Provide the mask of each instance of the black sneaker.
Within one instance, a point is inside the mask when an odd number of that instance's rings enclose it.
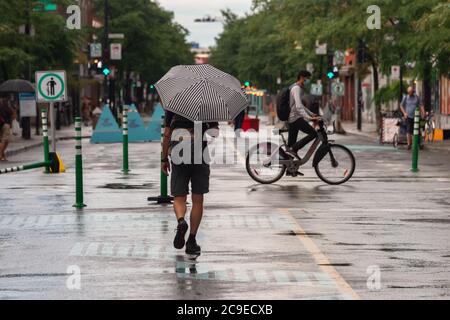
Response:
[[[182,249],[185,245],[185,235],[188,229],[188,225],[186,221],[183,221],[178,223],[178,226],[176,230],[177,232],[173,243],[175,248],[178,249]]]
[[[302,160],[299,156],[297,152],[296,152],[291,149],[288,149],[283,152],[289,157],[295,160]]]
[[[200,255],[201,253],[201,247],[197,244],[196,240],[189,240],[186,244],[186,254],[193,255]]]

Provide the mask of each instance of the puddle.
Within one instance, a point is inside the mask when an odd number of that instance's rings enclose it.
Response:
[[[377,250],[385,252],[410,252],[421,251],[416,249],[400,248],[383,248],[381,249],[377,249]]]
[[[141,185],[131,185],[119,183],[110,183],[112,184],[107,184],[103,186],[97,187],[100,188],[110,189],[117,190],[137,190],[148,189],[152,189],[153,185],[153,184],[150,183]]]
[[[353,265],[350,263],[332,263],[330,264],[319,264],[319,266],[325,266],[340,267],[349,267]]]
[[[275,235],[284,236],[316,236],[320,237],[324,235],[320,233],[310,233],[306,232],[304,233],[300,232],[296,232],[291,230],[291,231],[284,232],[278,233]]]
[[[446,224],[450,224],[450,219],[402,219],[401,221],[406,222],[410,222],[427,223],[433,223]]]

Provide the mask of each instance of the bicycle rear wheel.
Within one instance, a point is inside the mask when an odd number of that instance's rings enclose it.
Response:
[[[433,122],[427,122],[426,126],[425,127],[425,137],[426,142],[434,142],[434,135],[435,127]]]
[[[319,162],[315,168],[316,173],[321,180],[328,184],[333,185],[339,185],[344,183],[348,181],[353,175],[355,171],[356,165],[355,157],[349,149],[341,145],[331,144],[330,147],[330,152]]]
[[[286,171],[286,166],[279,163],[277,159],[280,159],[278,145],[268,142],[260,143],[252,148],[247,155],[246,164],[246,169],[251,178],[257,182],[263,184],[271,184],[280,180],[284,175]]]

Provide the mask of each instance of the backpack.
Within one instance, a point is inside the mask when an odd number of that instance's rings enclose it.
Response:
[[[291,110],[290,105],[290,94],[291,88],[289,87],[285,87],[287,88],[284,88],[278,93],[277,98],[276,104],[277,108],[277,113],[279,120],[284,121],[288,121]]]

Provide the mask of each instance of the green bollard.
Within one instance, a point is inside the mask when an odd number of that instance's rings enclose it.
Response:
[[[168,182],[167,184],[168,178],[162,170],[161,171],[161,179],[160,177],[161,182],[160,189],[161,197],[163,198],[167,198],[168,194]],[[163,115],[162,119],[161,128],[161,145],[162,147],[162,142],[164,138],[165,121],[165,117]],[[161,160],[163,159],[163,155],[162,148],[161,149]]]
[[[126,175],[130,172],[129,167],[129,151],[128,144],[129,146],[128,125],[128,106],[126,105],[124,106],[123,107],[123,117],[122,121],[123,137],[123,167],[122,172]]]
[[[420,135],[419,137],[420,117],[420,110],[418,107],[415,112],[414,127],[413,145],[412,148],[412,167],[411,171],[414,172],[418,172],[419,170],[418,165],[419,151]]]
[[[160,178],[160,196],[158,197],[150,197],[149,196],[148,201],[155,201],[159,204],[171,204],[173,200],[173,197],[169,196],[168,193],[168,178],[161,169]],[[162,119],[161,128],[161,159],[162,161],[163,154],[162,149],[162,145],[164,137],[165,123],[165,118],[163,115]]]
[[[81,132],[82,124],[82,120],[79,116],[75,120],[75,127],[76,135],[75,137],[76,143],[75,147],[76,151],[75,161],[76,171],[76,202],[74,208],[81,209],[87,206],[84,204],[83,193],[83,176],[82,153],[82,137]]]
[[[42,109],[41,116],[42,120],[43,138],[44,157],[44,161],[46,164],[45,169],[45,173],[48,174],[50,173],[50,161],[48,131],[48,126],[47,113],[46,109]]]

